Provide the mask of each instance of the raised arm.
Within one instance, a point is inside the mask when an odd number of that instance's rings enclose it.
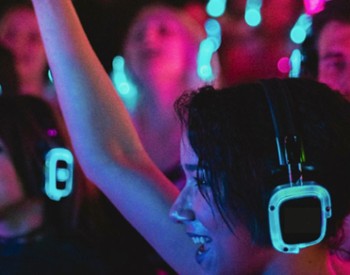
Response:
[[[151,161],[145,152],[133,127],[128,114],[121,100],[118,96],[108,76],[94,52],[84,32],[71,0],[32,0],[37,16],[59,100],[68,129],[78,158],[86,174],[109,198],[113,203],[175,270],[182,274],[197,274],[199,267],[194,259],[195,247],[184,233],[183,228],[179,225],[172,223],[168,217],[168,212],[178,193],[175,187],[165,177]]]

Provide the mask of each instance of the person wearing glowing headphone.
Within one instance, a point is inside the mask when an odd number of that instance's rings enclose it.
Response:
[[[181,145],[181,162],[186,175],[186,185],[180,192],[165,176],[150,159],[141,143],[126,109],[90,45],[85,35],[71,1],[63,0],[33,0],[62,108],[77,154],[86,173],[145,238],[179,274],[349,274],[350,264],[343,259],[343,252],[338,248],[341,241],[339,231],[350,206],[348,195],[350,191],[348,167],[350,163],[350,107],[346,101],[326,86],[313,81],[297,79],[278,80],[274,79],[222,89],[204,87],[193,93],[186,93],[177,101],[176,108],[185,125]],[[170,217],[178,224],[173,223],[168,216],[170,210]],[[282,215],[274,215],[278,209]]]

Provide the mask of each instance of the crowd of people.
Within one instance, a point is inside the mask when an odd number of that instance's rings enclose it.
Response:
[[[0,5],[0,264],[3,274],[220,274],[350,274],[350,188],[347,168],[350,163],[350,108],[349,103],[350,5],[347,0],[328,0],[323,10],[313,15],[311,30],[301,48],[303,55],[301,75],[297,78],[288,78],[288,72],[279,70],[277,64],[281,57],[289,55],[294,46],[290,41],[289,32],[303,8],[302,1],[270,1],[261,7],[262,24],[254,29],[244,22],[245,1],[228,1],[226,13],[218,20],[222,25],[221,47],[213,56],[211,63],[215,77],[209,81],[198,76],[197,59],[201,43],[209,33],[203,26],[208,17],[204,1],[188,1],[179,7],[163,1],[148,3],[135,13],[120,44],[127,78],[136,87],[137,99],[133,109],[128,108],[90,41],[79,12],[79,1],[55,0],[4,0]],[[62,155],[57,159],[54,174],[56,187],[60,192],[67,184],[66,177],[73,177],[73,190],[68,196],[56,202],[45,190],[49,152],[53,148],[67,148],[74,157],[74,171],[70,171]]]

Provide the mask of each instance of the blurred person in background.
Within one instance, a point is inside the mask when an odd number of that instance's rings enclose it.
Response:
[[[33,10],[31,2],[26,0],[3,0],[0,4],[0,44],[9,50],[13,54],[15,67],[18,76],[19,90],[19,94],[29,94],[41,97],[54,105],[56,104],[56,96],[53,87],[48,78],[48,65],[39,30],[36,17]]]
[[[186,185],[180,192],[153,163],[144,149],[125,107],[89,43],[70,1],[33,0],[35,5],[49,58],[55,77],[61,104],[78,153],[86,172],[131,222],[180,274],[254,274],[349,273],[349,265],[339,256],[338,243],[332,241],[350,207],[348,196],[349,189],[347,168],[350,162],[350,107],[342,97],[320,83],[298,79],[273,79],[222,89],[207,87],[181,97],[176,106],[184,125],[184,135],[181,144],[182,162],[187,178]],[[317,213],[312,210],[318,233],[327,231],[326,238],[320,243],[304,243],[309,237],[301,239],[300,254],[286,254],[288,247],[273,248],[274,229],[269,235],[268,210],[274,211],[276,207],[269,206],[268,199],[275,192],[288,200],[290,193],[282,195],[280,191],[294,189],[297,195],[302,179],[300,166],[305,167],[305,179],[310,187],[325,191],[322,187],[309,180],[315,179],[327,188],[332,196],[332,206],[318,207]],[[276,137],[295,134],[301,137],[303,146],[285,146],[286,156],[284,164],[279,160],[283,157],[276,145]],[[275,108],[281,111],[291,110],[278,118],[281,125],[294,119],[299,132],[290,125],[279,132],[276,125],[274,113]],[[333,217],[326,223],[319,224],[319,214],[325,218],[332,208]],[[178,224],[172,224],[167,216],[169,209],[172,219]],[[304,149],[307,156],[307,162],[302,159]],[[301,233],[292,223],[297,236]],[[305,227],[305,234],[310,235],[309,228]],[[278,101],[273,106],[269,99]],[[299,171],[294,178],[294,168]],[[305,209],[315,208],[305,204]],[[58,46],[62,50],[57,54]],[[301,219],[299,225],[305,225]]]
[[[304,57],[303,59],[301,77],[310,77],[328,85],[332,88],[336,90],[348,100],[350,100],[350,12],[350,2],[346,0],[333,0],[326,2],[324,10],[313,15],[311,32],[303,44],[302,49]]]
[[[228,2],[226,14],[221,18],[223,33],[223,41],[222,46],[219,51],[224,79],[227,84],[232,84],[256,80],[261,78],[280,77],[278,78],[288,77],[289,69],[287,58],[289,58],[293,50],[299,47],[290,40],[290,31],[303,10],[303,0],[276,0],[262,1],[260,12],[261,18],[260,24],[254,27],[248,25],[244,18],[246,8],[247,0],[234,0]],[[287,61],[280,64],[281,60]]]
[[[45,170],[47,152],[54,148],[67,148],[50,105],[40,98],[29,95],[0,96],[0,230],[0,274],[104,274],[109,274],[108,267],[93,245],[77,227],[80,208],[81,184],[74,169],[68,176],[73,177],[73,188],[71,194],[58,200],[53,200],[44,187],[50,176],[56,177],[56,174],[47,174]]]
[[[130,112],[135,126],[146,150],[158,167],[181,189],[184,183],[184,176],[181,170],[179,150],[179,145],[181,130],[173,110],[174,101],[182,91],[198,88],[207,82],[200,78],[197,72],[197,61],[200,43],[206,36],[203,25],[199,24],[186,10],[163,4],[154,4],[143,7],[135,16],[127,33],[124,44],[124,53],[127,70],[131,81],[137,88],[137,102],[134,108]],[[215,78],[211,84],[221,86],[220,70],[218,58],[215,53],[211,62]]]

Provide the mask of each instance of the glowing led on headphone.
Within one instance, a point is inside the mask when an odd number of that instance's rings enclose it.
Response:
[[[56,176],[58,181],[63,182],[68,180],[70,176],[70,174],[68,170],[64,168],[58,168],[56,172]]]
[[[72,153],[68,149],[62,148],[53,148],[46,154],[45,159],[45,192],[50,199],[57,201],[64,197],[66,197],[72,192],[73,186],[73,162],[74,162]]]

